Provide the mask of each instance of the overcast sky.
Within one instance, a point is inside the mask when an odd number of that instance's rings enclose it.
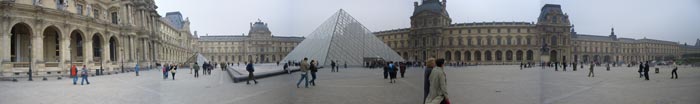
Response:
[[[476,22],[508,22],[512,21],[527,22],[535,22],[542,6],[548,3],[561,4],[564,12],[568,14],[578,34],[610,35],[610,28],[614,27],[617,37],[635,38],[639,39],[644,37],[683,43],[694,44],[696,39],[700,38],[700,0],[447,0],[447,8],[453,23]],[[198,31],[200,37],[207,34],[214,35],[239,35],[243,33],[247,34],[251,23],[259,19],[267,23],[274,36],[306,36],[334,13],[342,8],[372,31],[379,31],[410,27],[410,17],[413,11],[413,2],[418,0],[156,0],[159,13],[164,17],[166,12],[181,11],[184,17],[189,17],[191,24],[191,29]]]

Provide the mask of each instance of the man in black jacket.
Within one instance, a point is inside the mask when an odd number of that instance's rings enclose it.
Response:
[[[647,61],[644,68],[644,72],[645,80],[649,80],[649,74],[648,74],[650,66],[649,65],[649,61]]]
[[[643,62],[640,62],[639,65],[638,74],[639,72],[640,78],[643,78],[644,75],[643,74],[644,65]]]

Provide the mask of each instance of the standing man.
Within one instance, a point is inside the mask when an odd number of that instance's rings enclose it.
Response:
[[[406,69],[406,64],[408,64],[404,62],[400,62],[399,65],[401,76],[403,79],[404,77],[404,76]]]
[[[594,65],[592,62],[590,65],[588,77],[594,77]]]
[[[649,80],[649,74],[648,74],[650,66],[649,67],[649,62],[648,60],[645,64],[644,71],[645,80]]]
[[[448,94],[446,86],[446,75],[444,71],[444,67],[445,61],[444,59],[438,59],[436,62],[437,66],[436,68],[432,70],[430,76],[429,75],[430,83],[430,93],[429,91],[428,96],[426,99],[425,104],[441,104],[447,102],[449,102],[448,98]]]
[[[172,80],[176,79],[175,78],[175,75],[177,71],[177,68],[180,66],[178,65],[176,63],[170,71],[172,75]]]
[[[199,77],[199,73],[198,73],[200,68],[198,64],[198,63],[195,62],[192,67],[193,67],[194,71],[194,77],[197,78]]]
[[[677,72],[678,66],[676,62],[673,62],[672,66],[673,70],[672,71],[672,75],[671,79],[674,79],[675,76],[675,79],[678,79],[678,75]]]
[[[297,88],[299,88],[299,85],[302,81],[303,79],[305,82],[305,87],[308,88],[308,78],[307,76],[308,72],[308,68],[309,64],[307,62],[308,58],[304,58],[301,63],[300,68],[301,73],[301,77],[297,84]]]
[[[247,66],[246,65],[246,70],[247,70],[249,74],[248,77],[247,84],[251,84],[248,82],[252,79],[256,85],[258,83],[255,78],[254,75],[254,68],[252,62],[249,62]]]
[[[429,58],[425,63],[426,65],[424,66],[426,66],[424,70],[424,101],[422,102],[426,102],[427,100],[428,95],[430,91],[431,84],[429,79],[432,71],[433,69],[436,65],[435,59],[433,58]]]
[[[644,65],[642,61],[641,63],[640,61],[639,66],[638,72],[640,76],[639,78],[643,78],[644,75],[643,74]]]
[[[520,66],[520,70],[522,70],[524,66],[524,65],[521,61]]]
[[[566,71],[567,64],[565,60],[563,63],[562,61],[563,71]]]
[[[87,82],[88,86],[90,84],[88,78],[88,70],[84,64],[83,67],[81,71],[81,77],[82,77],[81,81],[81,85],[83,85],[83,82]]]
[[[289,74],[292,72],[287,68],[289,67],[289,63],[285,63],[283,66],[283,70],[284,70]]]
[[[135,71],[134,69],[136,76],[139,76],[139,66],[138,62],[135,66]]]
[[[335,61],[331,61],[331,66],[332,70],[330,71],[334,72],[338,72],[335,70],[337,70],[336,68],[336,64]]]
[[[572,64],[573,68],[572,66],[574,72],[575,71],[577,70],[577,66],[576,68],[577,64],[577,62],[573,62]]]

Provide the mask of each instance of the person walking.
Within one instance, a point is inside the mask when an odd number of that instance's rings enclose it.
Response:
[[[572,68],[574,68],[571,70],[576,71],[577,69],[576,65],[577,67],[577,62],[573,62],[572,64]]]
[[[643,78],[644,74],[643,73],[644,65],[642,61],[641,63],[640,61],[639,66],[638,72],[640,76],[639,78]]]
[[[283,68],[283,70],[287,72],[289,74],[292,72],[287,68],[289,67],[289,63],[284,63]]]
[[[387,64],[384,64],[383,71],[384,79],[388,79],[389,75],[389,71],[388,73],[389,67],[389,63],[385,63]]]
[[[82,77],[81,81],[81,85],[83,85],[84,82],[87,82],[88,86],[90,84],[88,78],[88,70],[84,64],[83,67],[81,71],[81,77]]]
[[[300,65],[301,77],[298,82],[297,84],[297,88],[299,88],[299,85],[302,81],[302,79],[305,83],[305,87],[308,88],[308,78],[307,76],[308,72],[308,68],[309,64],[307,62],[308,58],[304,58],[301,63]]]
[[[672,65],[673,70],[672,71],[672,75],[671,79],[678,79],[678,75],[677,72],[678,66],[676,62],[673,62]]]
[[[310,68],[311,76],[311,80],[308,82],[313,86],[315,86],[316,72],[318,71],[317,62],[315,60],[311,60],[309,70]]]
[[[594,77],[594,64],[591,63],[590,65],[588,77]]]
[[[78,71],[75,65],[72,65],[70,71],[70,77],[73,78],[73,84],[76,85],[77,83],[78,77],[77,72],[78,74]]]
[[[424,101],[422,102],[426,102],[427,100],[428,95],[430,91],[430,85],[431,85],[429,77],[430,76],[433,69],[436,65],[435,59],[434,58],[430,58],[425,61],[426,66],[424,70]]]
[[[198,74],[200,67],[198,64],[198,63],[195,62],[192,67],[193,67],[194,71],[194,77],[197,78],[199,77],[199,72]]]
[[[520,66],[520,70],[522,70],[524,66],[524,65],[521,61]]]
[[[609,71],[610,71],[610,67],[611,67],[609,63],[606,65],[606,70]]]
[[[248,71],[248,81],[247,79],[246,84],[250,84],[249,81],[252,80],[253,80],[256,85],[258,83],[258,80],[257,82],[254,76],[254,72],[255,70],[253,65],[252,62],[249,62],[246,66],[246,71]]]
[[[168,77],[168,73],[167,73],[169,70],[171,66],[169,64],[165,64],[162,66],[164,66],[162,71],[163,75],[163,79],[166,80]]]
[[[446,87],[446,75],[444,71],[444,67],[445,61],[444,59],[437,59],[436,62],[437,67],[432,70],[430,76],[429,75],[430,81],[430,91],[427,98],[425,102],[425,104],[449,104],[447,88]]]
[[[396,70],[397,72],[396,68],[397,69],[395,64],[393,62],[389,62],[388,64],[387,62],[388,70],[388,71],[390,75],[389,74],[390,78],[390,82],[388,83],[395,83],[396,75]]]
[[[649,74],[648,74],[650,66],[649,65],[649,61],[646,61],[644,69],[644,74],[645,80],[649,80]]]
[[[404,77],[404,75],[406,71],[407,66],[406,68],[406,63],[404,62],[400,62],[399,65],[401,76],[403,79]]]
[[[175,80],[175,76],[177,71],[177,69],[179,66],[178,65],[174,65],[172,70],[170,70],[170,72],[172,75],[172,80]]]

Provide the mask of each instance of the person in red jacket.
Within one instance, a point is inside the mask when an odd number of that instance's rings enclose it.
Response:
[[[75,65],[71,65],[73,66],[70,68],[70,77],[74,78],[73,79],[73,84],[75,85],[78,83],[76,83],[78,79],[77,74],[77,69]]]

